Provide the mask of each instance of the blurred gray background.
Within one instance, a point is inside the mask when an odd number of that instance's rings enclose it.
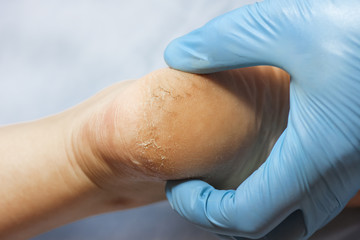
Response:
[[[80,102],[109,85],[122,80],[137,78],[151,71],[165,66],[162,55],[167,44],[174,38],[202,25],[212,18],[233,9],[256,1],[252,0],[135,0],[128,1],[61,0],[0,0],[0,125],[32,120],[62,111]],[[97,216],[64,226],[34,238],[32,240],[83,239],[94,240],[107,239],[190,240],[217,239],[213,235],[196,228],[182,219],[171,210],[167,202],[163,202],[136,209]],[[360,209],[347,210],[327,227],[311,239],[360,239]]]

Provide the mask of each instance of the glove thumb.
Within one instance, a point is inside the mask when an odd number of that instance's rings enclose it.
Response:
[[[270,65],[282,68],[280,55],[284,48],[278,48],[281,44],[278,38],[279,35],[275,23],[277,13],[274,12],[275,7],[270,5],[267,0],[264,2],[248,5],[225,14],[214,19],[209,22],[204,26],[182,37],[173,40],[168,46],[165,51],[164,57],[167,64],[171,67],[179,70],[196,73],[208,73],[237,68],[254,66],[259,65]]]

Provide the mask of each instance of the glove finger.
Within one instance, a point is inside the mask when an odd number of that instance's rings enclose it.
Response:
[[[190,33],[171,42],[165,51],[164,57],[168,65],[173,68],[184,71],[198,73],[207,73],[243,67],[259,65],[272,65],[281,67],[280,55],[284,47],[280,47],[279,35],[273,20],[269,16],[270,14],[274,18],[273,9],[267,1],[258,3],[240,8],[218,17],[209,22],[204,26]]]
[[[198,180],[192,180],[190,181],[177,183],[171,182],[167,184],[166,191],[167,197],[172,207],[182,216],[201,227],[222,235],[234,236],[253,237],[257,238],[259,233],[258,229],[254,229],[253,220],[248,210],[253,209],[250,201],[246,204],[239,199],[236,200],[236,195],[234,190],[217,190],[205,182]]]

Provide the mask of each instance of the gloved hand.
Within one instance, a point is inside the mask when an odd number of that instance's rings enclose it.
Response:
[[[291,74],[290,97],[290,110],[287,128],[278,140],[266,162],[234,191],[216,190],[204,182],[197,180],[181,182],[169,182],[167,188],[167,196],[172,206],[178,213],[194,223],[223,235],[253,238],[263,237],[296,210],[304,221],[305,234],[301,237],[306,239],[336,216],[360,187],[360,0],[266,0],[259,3],[243,7],[214,19],[203,27],[170,43],[165,52],[165,59],[169,66],[180,70],[198,73],[207,73],[228,69],[259,65],[276,65]]]

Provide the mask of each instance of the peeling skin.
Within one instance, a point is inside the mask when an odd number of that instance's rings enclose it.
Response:
[[[174,101],[178,100],[182,96],[173,94],[171,89],[166,89],[162,86],[158,86],[154,87],[153,83],[148,85],[146,91],[146,96],[150,96],[143,102],[143,119],[139,127],[139,129],[136,135],[136,145],[140,147],[140,157],[146,161],[143,164],[144,167],[150,170],[155,170],[155,173],[160,172],[164,165],[166,159],[167,151],[169,151],[169,147],[163,147],[157,143],[158,138],[159,140],[158,132],[161,127],[161,123],[159,119],[163,119],[172,112],[166,109],[166,101]],[[168,135],[168,141],[172,140],[171,139],[171,135]],[[158,116],[154,118],[154,111]]]
[[[270,67],[264,67],[264,71],[240,70],[236,70],[206,75],[198,75],[185,73],[170,69],[162,69],[154,72],[134,82],[123,94],[121,102],[132,103],[132,112],[117,126],[122,126],[127,147],[130,153],[126,159],[133,167],[149,178],[164,180],[190,178],[200,178],[213,183],[221,183],[216,186],[237,186],[242,181],[265,160],[273,144],[286,126],[288,109],[287,95],[289,78],[285,72],[268,71]],[[268,74],[273,75],[279,74],[277,81],[273,76],[266,80]],[[281,86],[270,87],[273,83]],[[124,109],[130,107],[125,104]]]
[[[89,124],[86,138],[92,139],[89,144],[92,150],[103,163],[106,174],[122,176],[105,184],[115,184],[118,179],[131,179],[135,181],[158,181],[193,178],[202,179],[220,188],[235,188],[264,162],[273,145],[287,125],[289,76],[281,70],[273,67],[255,67],[203,75],[190,74],[170,69],[162,69],[149,74],[137,80],[129,82],[121,91],[115,86],[105,91],[99,112]],[[102,178],[99,173],[90,173],[95,182]]]

